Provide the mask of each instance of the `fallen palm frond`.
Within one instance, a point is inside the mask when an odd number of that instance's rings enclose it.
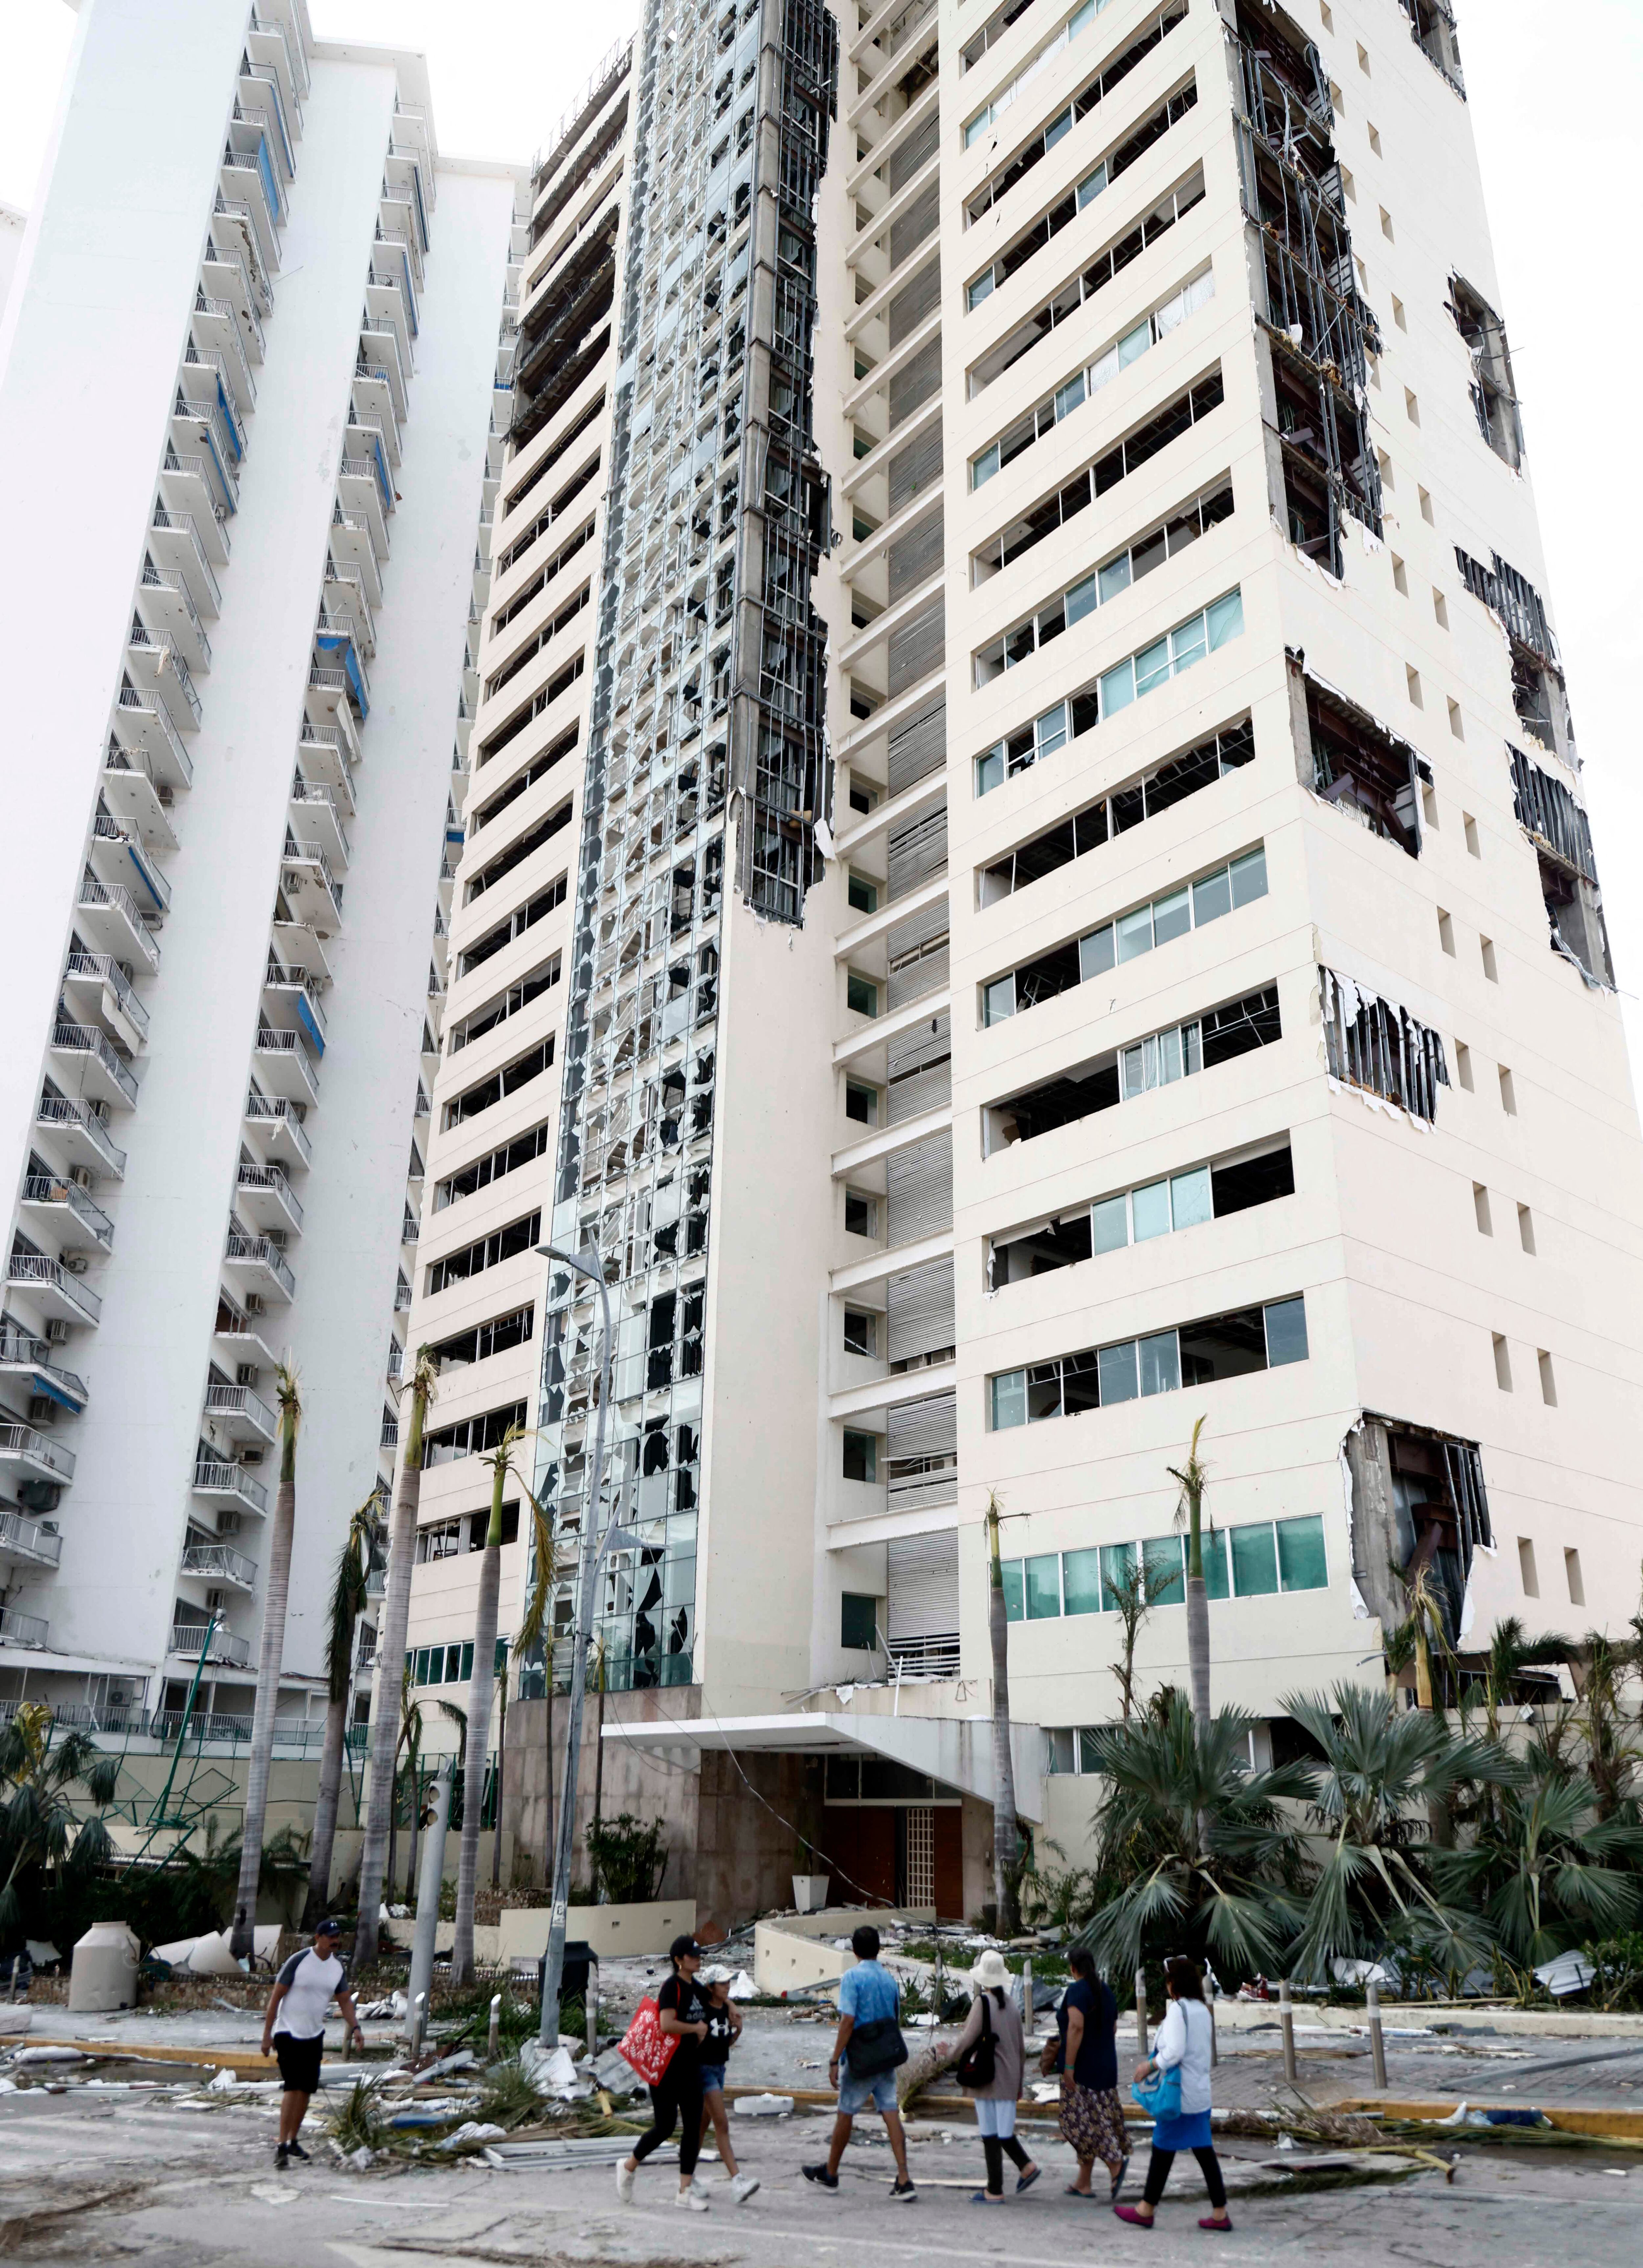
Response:
[[[363,2083],[349,2088],[330,2119],[328,2129],[330,2137],[347,2155],[362,2147],[375,2152],[385,2146],[389,2135],[381,2108],[381,2099],[372,2083]]]

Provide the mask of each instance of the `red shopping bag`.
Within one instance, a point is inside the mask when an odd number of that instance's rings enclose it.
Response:
[[[619,2044],[619,2051],[642,2080],[651,2086],[659,2085],[678,2046],[678,2036],[664,2035],[659,2025],[659,2007],[653,1997],[641,1999],[627,2031]]]

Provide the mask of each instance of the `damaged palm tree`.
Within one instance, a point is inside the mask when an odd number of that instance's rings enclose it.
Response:
[[[328,1911],[328,1888],[343,1765],[355,1633],[365,1604],[374,1551],[376,1497],[372,1495],[354,1513],[336,1564],[332,1593],[327,1656],[328,1704],[316,1802],[309,1884],[303,1918],[304,1929],[311,1932]]]
[[[423,1462],[423,1440],[427,1409],[435,1397],[437,1370],[431,1347],[419,1347],[414,1369],[403,1392],[409,1394],[410,1414],[391,1533],[378,1656],[385,1675],[392,1674],[405,1654]],[[360,1867],[358,1918],[354,1963],[356,1971],[373,1964],[379,1954],[380,1904],[394,1788],[394,1770],[399,1727],[395,1710],[379,1699],[372,1717],[369,1795]]]
[[[268,1560],[259,1666],[248,1756],[240,1867],[230,1950],[237,1960],[248,1962],[254,1952],[254,1924],[293,1549],[295,1506],[294,1466],[301,1407],[298,1379],[287,1359],[277,1366],[276,1373],[279,1414],[280,1469]]]
[[[544,1662],[545,1733],[545,1791],[544,1881],[551,1884],[555,1851],[553,1766],[555,1677],[553,1655],[552,1605],[556,1580],[575,1563],[562,1561],[556,1549],[550,1521],[541,1503],[520,1476],[520,1488],[530,1511],[534,1540],[529,1557],[530,1584],[521,1623],[512,1650],[517,1663],[542,1646]]]
[[[986,1509],[989,1556],[989,1624],[992,1671],[993,1865],[997,1932],[1005,1937],[1016,1933],[1019,1837],[1011,1745],[1007,1649],[1007,1624],[999,1540],[1001,1510],[996,1491],[991,1491]]]
[[[1185,1581],[1186,1624],[1190,1680],[1193,1712],[1201,1723],[1208,1723],[1211,1715],[1210,1644],[1206,1586],[1203,1569],[1202,1521],[1207,1469],[1197,1451],[1205,1418],[1201,1416],[1195,1423],[1185,1467],[1168,1469],[1181,1488],[1175,1523],[1178,1529],[1184,1524],[1187,1534],[1187,1565]]]
[[[504,1494],[515,1446],[523,1430],[510,1425],[497,1447],[485,1455],[492,1474],[491,1506],[479,1579],[475,1612],[474,1653],[468,1712],[469,1736],[466,1744],[463,1815],[460,1839],[452,1971],[453,1984],[471,1983],[474,1971],[474,1926],[481,1819],[496,1680],[496,1646],[500,1578]]]

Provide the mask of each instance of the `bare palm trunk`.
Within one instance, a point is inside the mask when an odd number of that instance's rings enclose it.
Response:
[[[303,1916],[303,1929],[311,1933],[328,1910],[328,1888],[338,1811],[346,1732],[347,1690],[340,1697],[328,1699],[311,1852],[308,1891]]]
[[[1016,1933],[1015,1876],[1019,1839],[1011,1745],[1007,1650],[1007,1625],[999,1545],[999,1509],[996,1495],[990,1495],[986,1513],[990,1554],[989,1627],[992,1665],[993,1860],[996,1932],[1004,1937]]]
[[[555,1794],[553,1775],[554,1705],[555,1686],[552,1638],[550,1634],[545,1648],[547,1666],[545,1694],[545,1817],[543,1873],[543,1886],[551,1889],[556,1846],[555,1824]]]
[[[474,1970],[474,1917],[483,1792],[495,1690],[495,1660],[500,1576],[502,1490],[508,1468],[503,1456],[497,1468],[491,1519],[480,1572],[475,1628],[475,1650],[468,1709],[463,1815],[460,1839],[452,1970],[453,1984],[471,1983]]]
[[[276,1715],[288,1606],[295,1517],[294,1460],[301,1410],[295,1376],[284,1364],[278,1370],[281,1440],[280,1474],[269,1550],[258,1675],[247,1766],[247,1778],[239,1880],[230,1949],[236,1959],[248,1962],[254,1952],[254,1927],[261,1869]]]
[[[1181,1496],[1177,1523],[1184,1513],[1188,1530],[1185,1587],[1186,1624],[1190,1682],[1195,1736],[1200,1744],[1206,1736],[1211,1719],[1210,1641],[1206,1585],[1203,1572],[1202,1519],[1206,1469],[1197,1453],[1204,1420],[1201,1417],[1195,1424],[1185,1469],[1168,1469],[1180,1484]],[[1211,1818],[1207,1810],[1199,1808],[1197,1822],[1200,1854],[1208,1853]]]
[[[498,1694],[498,1734],[496,1782],[496,1797],[491,1868],[491,1886],[494,1890],[500,1886],[502,1802],[505,1761],[505,1734],[508,1697],[507,1666],[505,1657]]]
[[[378,1957],[381,1896],[388,1845],[400,1727],[394,1682],[401,1676],[405,1653],[420,1490],[424,1424],[434,1388],[434,1365],[427,1349],[420,1349],[409,1384],[410,1419],[391,1535],[378,1655],[377,1697],[372,1719],[367,1810],[362,1852],[354,1972],[372,1966]]]

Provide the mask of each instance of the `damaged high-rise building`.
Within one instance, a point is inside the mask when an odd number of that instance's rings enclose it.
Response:
[[[1087,1837],[1081,1731],[1117,1713],[1118,1592],[1138,1565],[1157,1589],[1137,1651],[1145,1686],[1185,1679],[1181,1543],[1171,1472],[1203,1418],[1214,1690],[1284,1737],[1284,1696],[1343,1678],[1373,1682],[1423,1569],[1461,1647],[1504,1614],[1556,1628],[1632,1612],[1643,1535],[1630,1468],[1639,1334],[1627,1288],[1643,1176],[1580,768],[1534,512],[1534,420],[1521,412],[1480,192],[1456,26],[1445,0],[647,0],[637,40],[609,56],[536,162],[470,647],[441,1035],[401,1322],[442,1365],[426,1442],[409,1668],[414,1697],[464,1699],[491,1445],[522,1425],[521,1472],[556,1535],[553,1638],[510,1678],[502,1817],[516,1864],[541,1870],[551,1676],[561,1690],[579,1602],[568,1566],[590,1518],[628,1530],[590,1599],[604,1808],[667,1819],[670,1888],[724,1922],[785,1895],[789,1874],[969,1912],[990,1893],[986,1506],[1000,1508],[1021,1816],[1076,1857]],[[596,1249],[615,1316],[606,1502],[587,1502],[600,1314],[592,1289],[541,1252]],[[520,1486],[505,1507],[504,1630],[519,1629],[534,1523]]]

